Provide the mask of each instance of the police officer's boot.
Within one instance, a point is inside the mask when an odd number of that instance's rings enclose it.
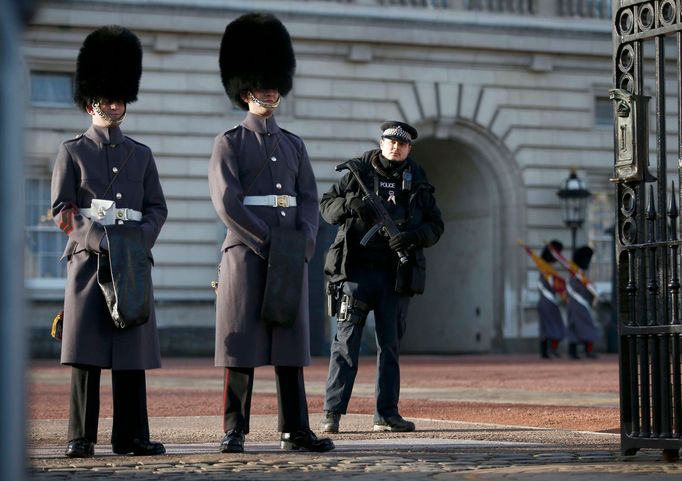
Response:
[[[373,430],[376,432],[384,431],[399,432],[408,432],[415,431],[415,424],[402,418],[403,417],[398,414],[382,417],[375,416]]]
[[[546,340],[540,340],[540,354],[541,358],[545,359],[549,359],[550,358],[548,350],[548,347],[549,341],[545,339]]]
[[[333,411],[325,411],[325,415],[321,423],[320,427],[323,432],[328,433],[339,433],[339,427],[341,414]]]

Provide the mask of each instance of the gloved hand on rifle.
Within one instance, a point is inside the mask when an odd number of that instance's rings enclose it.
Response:
[[[353,215],[361,219],[363,222],[373,224],[375,221],[375,217],[372,208],[364,201],[360,195],[356,194],[349,194],[346,198],[346,205],[349,210],[353,213]]]
[[[419,231],[415,230],[408,231],[402,232],[390,239],[389,240],[389,246],[391,249],[396,251],[401,250],[407,250],[414,247],[418,247],[422,245],[421,234]]]

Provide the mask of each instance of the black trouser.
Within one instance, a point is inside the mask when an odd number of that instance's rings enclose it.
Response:
[[[112,370],[113,421],[111,443],[123,445],[128,444],[134,439],[149,440],[149,431],[146,398],[145,370]],[[72,367],[70,404],[69,411],[68,440],[84,438],[96,443],[97,438],[100,398],[99,392],[100,386],[101,368],[92,366],[79,365]]]
[[[351,298],[357,298],[365,304],[367,309],[374,311],[377,351],[377,365],[375,390],[376,400],[375,420],[397,414],[400,388],[399,348],[406,326],[406,319],[409,297],[401,296],[395,292],[395,275],[393,270],[384,269],[362,268],[349,273],[349,281],[344,282],[343,293]],[[358,361],[364,324],[353,319],[337,322],[337,331],[331,347],[331,353],[324,409],[342,414],[346,414],[358,368]]]
[[[289,433],[309,428],[309,419],[302,367],[275,366],[278,406],[278,431]],[[223,428],[225,432],[237,428],[242,429],[246,435],[249,429],[250,410],[253,386],[254,368],[239,368],[227,367],[225,371],[223,408],[224,416]]]

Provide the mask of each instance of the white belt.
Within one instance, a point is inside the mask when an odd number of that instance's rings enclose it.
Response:
[[[593,320],[595,318],[593,309],[589,301],[572,288],[570,282],[567,285],[567,291],[570,297],[580,304],[583,308],[587,310]]]
[[[115,224],[117,220],[124,221],[140,221],[142,218],[142,213],[133,209],[125,208],[111,208],[107,210],[88,208],[78,209],[80,214],[98,222],[103,225],[111,225]]]
[[[279,207],[292,207],[297,205],[296,197],[285,195],[264,195],[262,196],[245,196],[243,203],[245,205]]]
[[[556,294],[548,290],[541,281],[538,281],[538,288],[540,292],[541,295],[549,301],[554,304],[557,305],[559,304]]]

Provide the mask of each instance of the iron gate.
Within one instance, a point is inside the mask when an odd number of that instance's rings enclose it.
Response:
[[[680,336],[682,332],[680,267],[681,244],[678,224],[682,159],[682,0],[614,0],[612,8],[614,75],[615,89],[610,92],[614,103],[615,178],[617,201],[616,259],[620,355],[621,452],[629,456],[641,448],[660,448],[666,457],[676,458],[682,445],[682,399],[680,365]],[[676,104],[669,110],[676,115],[676,125],[670,126],[676,133],[666,135],[666,86],[676,85]],[[666,158],[668,137],[677,145],[677,174],[668,183]],[[652,157],[649,161],[649,107],[652,111]]]

